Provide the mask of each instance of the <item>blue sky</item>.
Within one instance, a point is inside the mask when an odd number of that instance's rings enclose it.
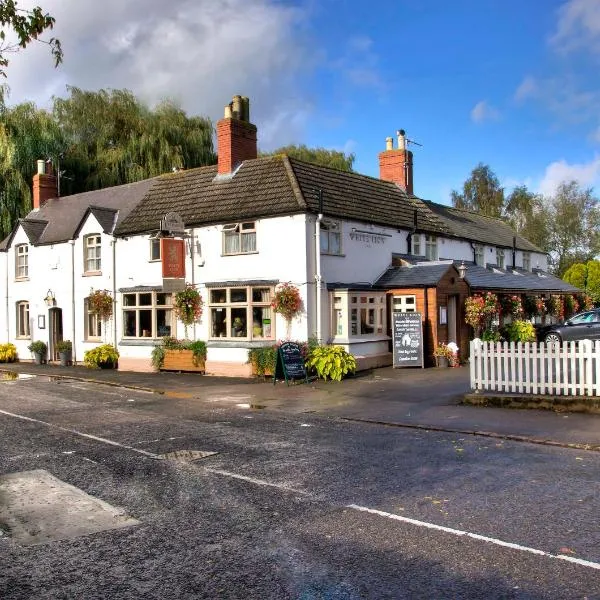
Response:
[[[104,0],[38,0],[58,20],[54,33],[64,43],[65,63],[56,71],[44,46],[33,48],[13,57],[7,73],[13,103],[31,99],[41,106],[48,105],[52,95],[64,95],[67,83],[87,89],[127,87],[151,104],[167,96],[176,98],[190,114],[204,114],[216,121],[235,92],[250,96],[261,148],[267,150],[292,142],[355,152],[355,169],[369,175],[378,176],[377,154],[384,148],[385,138],[400,128],[424,146],[414,148],[415,194],[447,204],[450,190],[459,188],[478,162],[488,163],[508,189],[523,182],[533,190],[550,193],[562,179],[577,178],[584,186],[600,186],[600,0],[454,0],[392,0],[367,3],[359,0],[173,0],[167,4],[160,0]]]

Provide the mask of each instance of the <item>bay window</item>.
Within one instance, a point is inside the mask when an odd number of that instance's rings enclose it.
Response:
[[[253,340],[275,339],[274,314],[271,306],[274,290],[273,286],[241,286],[235,287],[209,288],[209,298],[210,338],[217,338]]]
[[[345,338],[384,334],[386,330],[386,315],[385,292],[360,292],[340,290],[333,293],[332,300],[332,336]]]
[[[122,309],[123,323],[123,337],[130,338],[155,338],[173,335],[174,330],[173,323],[172,294],[154,291],[141,291],[123,294],[123,305]]]

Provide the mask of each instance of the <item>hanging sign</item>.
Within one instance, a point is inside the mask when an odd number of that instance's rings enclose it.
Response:
[[[185,240],[168,238],[161,238],[161,244],[162,278],[185,278]]]
[[[393,311],[392,316],[393,354],[393,364],[394,368],[401,367],[424,367],[423,354],[422,320],[421,313],[415,312],[401,312]]]
[[[276,364],[273,381],[274,385],[278,379],[284,379],[289,386],[289,380],[304,379],[307,383],[308,379],[304,361],[299,344],[292,342],[284,342],[278,349],[277,353]]]
[[[161,231],[166,231],[173,235],[183,235],[185,232],[185,226],[183,220],[179,214],[174,212],[169,212],[161,219],[160,226]]]

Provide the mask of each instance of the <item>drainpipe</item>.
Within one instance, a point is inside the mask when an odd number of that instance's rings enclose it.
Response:
[[[9,342],[10,338],[9,313],[10,313],[9,306],[9,276],[8,272],[9,264],[9,254],[8,249],[5,253],[6,257],[6,279],[5,284],[6,300],[6,304],[5,308],[6,312],[6,341]]]
[[[191,282],[192,286],[195,286],[195,263],[194,256],[195,234],[195,229],[192,227],[190,237],[190,247],[191,269]],[[196,328],[196,321],[194,321],[193,328],[193,339],[195,340],[197,339]]]
[[[473,262],[476,266],[476,250],[475,245],[472,240],[471,242],[470,240],[470,245],[472,249],[473,257]],[[483,266],[485,266],[485,261],[484,264]]]
[[[117,302],[116,300],[117,296],[116,269],[116,246],[117,238],[114,236],[111,242],[112,250],[112,269],[113,287],[112,291],[113,301],[113,344],[116,349],[117,347],[117,312],[116,314]]]
[[[75,295],[75,240],[69,240],[69,244],[71,245],[71,300],[72,322],[71,324],[72,328],[72,360],[74,366],[77,360],[76,350],[77,346],[76,339],[76,321],[75,310],[76,306]]]
[[[318,343],[320,344],[322,340],[321,306],[322,298],[322,280],[321,269],[320,246],[320,225],[323,219],[323,193],[321,189],[318,190],[319,212],[316,220],[315,229],[315,269],[316,291],[316,335]]]

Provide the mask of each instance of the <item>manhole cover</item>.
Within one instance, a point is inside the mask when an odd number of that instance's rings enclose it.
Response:
[[[218,452],[209,451],[193,450],[178,450],[159,455],[160,459],[173,460],[188,463],[218,454]]]

